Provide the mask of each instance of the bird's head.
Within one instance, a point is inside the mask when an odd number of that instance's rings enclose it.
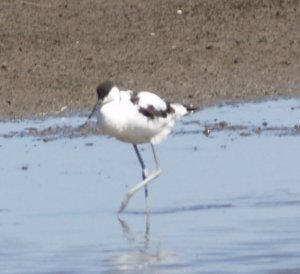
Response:
[[[108,80],[106,81],[105,81],[98,85],[97,89],[96,92],[97,90],[98,102],[99,100],[103,101],[105,97],[106,98],[109,95],[110,91],[115,87],[114,83]]]
[[[97,94],[97,101],[90,114],[88,118],[88,120],[91,118],[97,109],[99,105],[102,105],[113,100],[117,93],[119,93],[119,91],[115,84],[111,81],[107,80],[98,85],[98,86],[96,90]]]

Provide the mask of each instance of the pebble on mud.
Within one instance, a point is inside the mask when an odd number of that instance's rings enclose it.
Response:
[[[251,136],[251,133],[249,132],[241,132],[240,135],[242,137],[246,137]]]
[[[228,126],[228,123],[225,121],[221,121],[220,123],[219,121],[219,126],[220,128],[224,128]]]
[[[86,143],[85,142],[85,146],[86,146],[90,147],[94,145],[94,143],[90,142]]]
[[[21,170],[25,171],[28,170],[28,165],[23,165],[21,168]]]
[[[203,134],[207,137],[210,135],[211,131],[208,127],[205,127],[203,131]]]
[[[294,124],[294,130],[299,131],[300,131],[300,124],[296,124],[295,126]]]
[[[260,134],[262,130],[261,127],[257,127],[255,130],[256,135],[257,134]]]

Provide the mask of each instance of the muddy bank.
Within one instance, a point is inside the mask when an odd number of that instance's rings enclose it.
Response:
[[[231,101],[282,96],[300,95],[300,81],[299,77],[300,65],[300,6],[298,1],[246,0],[227,1],[223,0],[153,1],[128,0],[124,1],[77,1],[1,0],[0,8],[0,118],[9,118],[58,113],[62,111],[76,111],[91,108],[95,99],[95,87],[101,81],[107,79],[115,80],[122,88],[157,91],[161,96],[169,100],[194,102],[196,104],[205,105],[223,101]]]

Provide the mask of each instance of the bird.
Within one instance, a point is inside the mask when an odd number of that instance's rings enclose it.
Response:
[[[142,91],[138,92],[130,90],[120,90],[111,80],[106,80],[98,85],[96,90],[97,94],[97,101],[88,117],[89,121],[96,111],[97,123],[104,135],[112,136],[121,141],[132,144],[142,169],[142,181],[130,189],[129,189],[121,203],[118,213],[122,213],[127,206],[132,196],[143,187],[145,190],[146,212],[149,212],[148,197],[148,184],[155,179],[161,174],[161,169],[154,145],[161,143],[171,132],[176,122],[183,116],[194,112],[199,109],[191,105],[176,103],[171,103],[164,100],[154,93],[147,91]],[[149,174],[137,145],[143,144],[148,142],[151,147],[156,168]]]

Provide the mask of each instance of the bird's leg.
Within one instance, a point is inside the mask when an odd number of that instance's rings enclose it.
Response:
[[[135,152],[136,152],[138,159],[142,168],[142,179],[145,180],[148,175],[148,171],[145,165],[140,153],[136,144],[133,144]],[[146,211],[149,212],[148,194],[148,192],[147,186],[146,184],[144,188],[145,190],[145,199],[146,207]]]
[[[150,142],[152,150],[156,166],[156,170],[160,172],[161,172],[161,170],[160,166],[158,162],[158,158],[153,144],[151,143]]]
[[[137,148],[136,144],[133,145],[140,162],[141,165],[143,169],[143,176],[146,175],[145,179],[141,182],[129,190],[125,196],[122,202],[120,207],[119,212],[120,213],[126,208],[130,199],[133,195],[135,193],[143,187],[145,187],[145,193],[147,196],[147,188],[146,188],[148,184],[149,183],[160,175],[161,171],[155,149],[153,144],[151,142],[151,146],[156,166],[156,169],[148,175],[144,172],[147,171],[143,161],[139,152]],[[148,208],[147,211],[148,213]]]

